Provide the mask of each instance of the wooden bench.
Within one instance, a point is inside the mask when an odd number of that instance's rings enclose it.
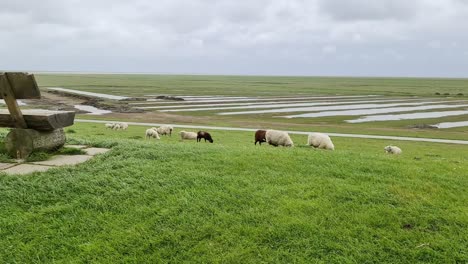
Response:
[[[75,111],[57,111],[39,110],[33,109],[21,111],[18,104],[17,99],[41,99],[41,94],[33,74],[18,72],[0,72],[0,98],[4,99],[6,105],[8,109],[0,109],[0,127],[6,127],[13,128],[5,139],[5,146],[10,156],[19,159],[24,159],[30,155],[34,150],[53,150],[62,147],[65,143],[66,138],[63,128],[74,124]]]

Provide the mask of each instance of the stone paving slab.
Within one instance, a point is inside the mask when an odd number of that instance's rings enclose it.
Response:
[[[18,164],[15,163],[0,163],[0,170],[2,170],[7,169],[16,165]]]
[[[92,158],[94,156],[84,155],[57,155],[48,160],[44,161],[37,162],[33,162],[33,164],[41,165],[54,166],[59,166],[74,165],[82,163]]]
[[[83,145],[66,145],[66,147],[72,148],[83,149],[86,153],[86,155],[60,155],[54,156],[50,159],[46,161],[42,161],[29,163],[23,163],[23,160],[19,160],[14,163],[0,163],[0,171],[3,171],[8,174],[29,174],[29,173],[45,171],[51,168],[61,166],[72,165],[76,165],[85,162],[90,159],[94,156],[100,154],[108,152],[111,149],[103,148],[89,148]]]
[[[14,174],[18,174],[22,175],[31,173],[35,172],[39,172],[46,171],[53,167],[47,166],[36,165],[30,164],[21,164],[7,169],[2,171],[4,172],[11,175]]]
[[[72,148],[81,149],[87,148],[87,146],[85,145],[65,145],[64,147],[68,148]]]
[[[87,155],[95,156],[96,155],[105,153],[109,151],[111,149],[103,148],[88,148],[83,150],[85,151]]]

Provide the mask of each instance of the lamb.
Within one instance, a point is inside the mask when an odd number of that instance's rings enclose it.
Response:
[[[293,142],[287,132],[275,130],[267,130],[265,134],[265,138],[267,143],[276,147],[277,146],[293,147]]]
[[[312,133],[308,135],[308,144],[306,144],[315,148],[323,149],[328,150],[334,150],[334,145],[331,140],[329,136],[325,134],[321,133]]]
[[[169,135],[171,136],[173,129],[173,127],[169,125],[164,125],[157,128],[157,132],[161,135]]]
[[[197,133],[193,132],[180,131],[182,132],[180,132],[181,140],[193,140],[197,139]]]
[[[259,142],[260,146],[262,142],[266,142],[265,133],[266,135],[266,130],[257,130],[255,133],[255,144],[256,146],[257,142]]]
[[[389,145],[384,148],[385,152],[389,154],[394,154],[398,155],[402,153],[402,151],[399,147],[395,146],[393,146]]]
[[[151,129],[147,129],[145,134],[145,138],[147,139],[151,138],[155,138],[159,140],[160,138],[158,133],[155,129],[149,128]]]
[[[200,142],[202,138],[205,139],[205,143],[207,140],[211,143],[213,143],[214,142],[211,136],[208,132],[202,131],[198,131],[197,136],[197,142]]]

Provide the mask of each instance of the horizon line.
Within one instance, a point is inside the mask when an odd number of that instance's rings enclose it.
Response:
[[[290,74],[292,75],[269,74],[239,74],[231,73],[233,74],[207,73],[174,73],[166,72],[168,73],[160,72],[138,72],[116,71],[59,71],[29,70],[0,70],[0,72],[16,71],[19,72],[28,72],[36,74],[75,74],[80,75],[91,74],[100,75],[98,74],[107,75],[153,75],[196,76],[236,76],[243,77],[241,76],[256,77],[300,77],[323,78],[403,78],[426,79],[468,79],[468,76],[460,77],[462,76],[428,76],[408,75],[404,76],[390,75],[323,75],[305,75],[297,74],[299,75]]]

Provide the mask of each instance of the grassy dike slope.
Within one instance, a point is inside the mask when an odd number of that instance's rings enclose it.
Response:
[[[254,147],[252,133],[213,131],[214,144],[178,141],[178,137],[164,137],[159,141],[145,141],[142,137],[146,128],[133,126],[127,131],[109,131],[100,125],[77,124],[69,132],[70,143],[90,143],[97,146],[114,146],[112,151],[75,167],[61,168],[25,176],[7,176],[0,173],[0,263],[56,262],[60,263],[81,262],[112,263],[130,262],[141,263],[188,262],[203,263],[276,263],[338,263],[409,263],[422,262],[443,263],[468,262],[468,193],[468,150],[467,146],[338,138],[334,139],[337,150],[332,152],[314,150],[303,146],[306,136],[295,136],[296,148]],[[389,143],[398,143],[404,150],[403,156],[391,156],[383,154],[383,147]]]
[[[166,75],[144,74],[35,74],[38,84],[42,87],[55,86],[93,92],[132,96],[140,96],[149,94],[200,95],[225,95],[248,96],[289,96],[312,95],[332,95],[336,94],[353,95],[404,95],[432,96],[436,93],[455,95],[459,93],[468,94],[468,79],[416,78],[364,78],[342,77],[320,77],[256,76],[220,76],[198,75]]]

